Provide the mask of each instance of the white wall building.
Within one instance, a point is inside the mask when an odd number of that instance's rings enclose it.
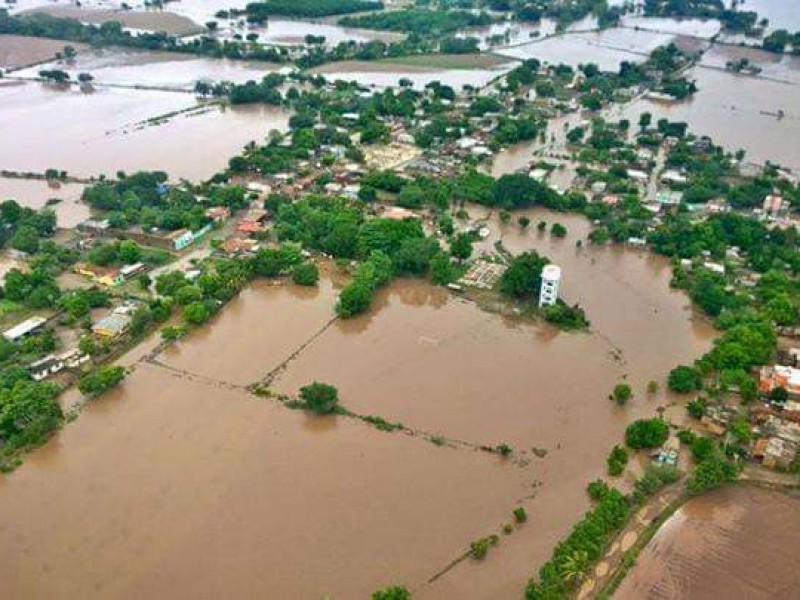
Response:
[[[550,264],[545,266],[542,272],[542,281],[539,302],[539,307],[554,305],[558,299],[561,277],[561,269],[556,265]]]

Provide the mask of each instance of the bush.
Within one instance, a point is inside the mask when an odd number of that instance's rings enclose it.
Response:
[[[485,558],[490,548],[498,543],[499,539],[496,535],[492,535],[475,541],[470,544],[470,556],[477,560],[481,560]]]
[[[625,383],[618,383],[614,388],[612,394],[612,398],[617,404],[621,406],[625,405],[629,401],[632,396],[632,391],[631,386]]]
[[[642,419],[635,421],[628,426],[625,435],[626,444],[631,448],[637,449],[658,447],[664,444],[668,437],[669,433],[669,428],[667,424],[660,419],[655,418],[653,419]]]
[[[556,237],[562,238],[567,235],[567,229],[562,224],[558,223],[554,223],[551,228],[551,234]]]
[[[103,393],[118,385],[122,381],[126,375],[125,369],[120,366],[104,366],[96,369],[85,375],[79,382],[78,387],[81,393],[88,396],[95,396]]]
[[[686,409],[690,416],[696,419],[700,419],[706,414],[707,408],[707,402],[703,397],[699,397],[687,403]]]
[[[524,507],[518,507],[513,510],[513,515],[515,522],[520,524],[526,522],[528,517],[526,511]]]
[[[403,586],[392,586],[372,593],[372,600],[410,600],[411,596],[410,592]]]
[[[306,262],[295,266],[292,271],[292,278],[295,283],[302,286],[312,286],[316,285],[319,279],[319,269],[314,263]]]
[[[696,468],[692,476],[687,480],[686,485],[687,492],[693,495],[699,494],[716,487],[726,482],[733,481],[738,477],[738,469],[719,454],[715,455],[701,462]]]
[[[600,480],[595,480],[597,481],[590,482],[587,487],[587,492],[590,497],[593,501],[597,501],[601,500],[609,493],[610,489],[608,485],[604,481]]]
[[[705,437],[696,437],[691,444],[691,452],[695,461],[699,463],[709,458],[715,454],[717,447],[715,442],[711,438]]]
[[[623,447],[616,445],[612,450],[607,459],[608,471],[610,476],[618,476],[622,474],[628,462],[629,457],[627,451]]]
[[[336,410],[338,403],[338,392],[336,388],[328,384],[318,382],[314,382],[300,389],[300,397],[305,407],[318,414],[328,414]]]
[[[691,445],[693,441],[694,441],[696,437],[694,433],[690,430],[685,429],[678,432],[677,436],[679,440],[682,444]]]
[[[668,388],[672,391],[678,393],[688,393],[702,388],[702,377],[700,371],[693,367],[682,365],[675,368],[670,371],[668,379]]]

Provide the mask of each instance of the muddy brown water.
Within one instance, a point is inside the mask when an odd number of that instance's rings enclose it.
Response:
[[[75,81],[80,73],[90,73],[94,78],[94,85],[110,84],[116,86],[145,86],[171,90],[193,90],[196,82],[202,80],[215,82],[224,81],[243,83],[249,80],[260,81],[265,75],[278,69],[280,65],[256,61],[238,61],[208,58],[168,52],[148,52],[117,48],[111,49],[94,49],[80,52],[75,59],[67,61],[62,60],[15,72],[16,77],[36,78],[41,69],[55,68],[67,71]]]
[[[492,233],[514,251],[537,246],[565,267],[565,296],[583,301],[594,324],[593,333],[564,334],[549,327],[492,314],[421,281],[400,280],[379,294],[373,312],[323,328],[332,315],[337,290],[324,280],[317,291],[260,283],[247,290],[212,322],[158,357],[164,367],[141,362],[142,350],[122,361],[137,368],[120,390],[94,402],[52,442],[28,456],[24,467],[0,481],[0,552],[11,559],[0,564],[0,594],[9,597],[218,597],[220,593],[300,598],[361,598],[379,586],[404,582],[421,598],[518,598],[528,578],[588,506],[584,484],[604,473],[604,455],[620,438],[628,419],[652,413],[667,397],[645,395],[645,380],[662,377],[676,363],[690,360],[710,344],[710,330],[694,322],[685,298],[668,290],[668,265],[632,252],[586,249],[575,255],[574,242],[589,229],[580,219],[557,215],[571,232],[562,244],[489,222]],[[337,385],[343,405],[358,413],[379,415],[413,429],[475,444],[512,443],[523,466],[465,446],[443,447],[404,433],[387,434],[347,418],[312,418],[248,394],[241,387],[266,375],[302,347],[271,384],[275,390],[295,395],[298,387],[316,379]],[[478,537],[497,532],[519,501],[526,505],[531,521],[501,542],[482,564],[467,559],[428,584]],[[609,390],[626,375],[634,386],[635,398],[624,410],[607,401]],[[530,211],[531,219],[556,219],[552,212]]]
[[[620,600],[656,599],[673,600],[714,600],[720,598],[735,600],[753,600],[773,598],[796,598],[800,596],[800,542],[800,500],[778,492],[744,486],[719,489],[691,500],[669,519],[644,550],[614,597]]]
[[[227,108],[212,105],[197,110],[197,102],[191,94],[169,92],[103,88],[86,94],[75,86],[64,88],[33,82],[0,82],[0,169],[27,172],[42,172],[51,167],[81,176],[115,175],[117,171],[165,170],[174,178],[185,178],[196,181],[207,178],[226,166],[229,157],[238,153],[251,140],[263,140],[272,129],[285,129],[289,114],[285,110],[258,106]],[[154,124],[151,119],[171,114],[169,118]]]
[[[0,69],[15,69],[54,58],[57,52],[61,52],[67,43],[62,40],[54,40],[43,38],[3,34],[0,38]],[[82,51],[89,47],[82,44],[72,43],[71,45],[78,51]]]
[[[38,210],[47,207],[53,210],[56,214],[58,226],[64,228],[72,228],[91,216],[91,210],[88,204],[84,203],[80,200],[84,187],[80,184],[64,183],[55,188],[51,187],[46,181],[9,178],[0,178],[0,201],[11,199],[17,201],[20,205]],[[48,200],[59,199],[58,203],[48,205]]]
[[[29,464],[0,483],[0,545],[4,559],[0,568],[0,591],[5,598],[136,598],[147,597],[196,598],[243,597],[308,598],[365,598],[374,589],[397,581],[423,581],[459,555],[487,527],[507,519],[514,499],[527,493],[526,471],[473,452],[441,448],[403,436],[388,435],[353,421],[330,418],[315,419],[239,393],[187,381],[154,367],[140,366],[123,388],[92,404],[62,436],[30,457]]]

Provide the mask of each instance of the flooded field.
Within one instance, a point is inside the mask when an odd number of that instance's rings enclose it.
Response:
[[[358,82],[363,85],[380,88],[398,86],[401,79],[406,79],[412,82],[414,88],[420,90],[430,83],[436,81],[459,90],[464,86],[483,87],[512,69],[516,64],[510,60],[508,62],[485,68],[455,69],[428,67],[421,64],[393,64],[383,61],[345,61],[326,64],[309,72],[322,74],[330,81],[341,80]]]
[[[146,169],[165,169],[171,176],[197,180],[209,177],[227,165],[228,159],[250,141],[263,139],[271,129],[285,129],[289,115],[281,109],[253,106],[223,109],[215,104],[195,111],[197,104],[193,96],[185,93],[99,88],[92,93],[83,93],[75,86],[65,88],[36,83],[9,82],[0,86],[0,169],[42,172],[51,166],[75,175],[88,176]],[[175,115],[167,119],[152,120],[165,115]]]
[[[746,0],[740,4],[740,10],[746,10],[758,12],[759,18],[767,18],[769,23],[766,31],[772,31],[776,29],[786,29],[791,32],[800,31],[800,4],[789,0]]]
[[[556,64],[564,63],[574,66],[591,62],[596,64],[603,70],[616,71],[622,61],[643,62],[651,51],[674,40],[675,35],[628,29],[616,28],[597,32],[575,33],[552,37],[540,41],[496,51],[502,55],[519,59],[535,58],[547,63]]]
[[[99,49],[82,52],[73,60],[55,62],[16,72],[15,76],[35,79],[42,68],[55,68],[66,70],[74,81],[79,73],[89,73],[95,78],[94,83],[100,85],[127,86],[142,86],[187,91],[191,91],[198,80],[244,83],[249,80],[259,81],[268,73],[280,69],[279,65],[253,61],[235,61],[222,59],[200,58],[189,55],[163,52],[147,52],[119,49]]]
[[[481,49],[500,48],[525,44],[537,39],[551,36],[557,33],[557,22],[551,19],[544,18],[537,22],[504,21],[481,27],[464,28],[457,33],[455,37],[474,37],[481,40]],[[590,16],[571,24],[566,28],[567,32],[585,31],[597,28],[597,21],[595,17]]]
[[[142,11],[124,10],[116,8],[95,8],[62,4],[60,5],[47,5],[33,9],[32,13],[46,13],[54,17],[75,19],[84,23],[99,24],[115,21],[120,23],[123,27],[137,30],[163,32],[173,35],[186,35],[203,30],[199,25],[187,17],[166,11]]]
[[[781,81],[769,78],[735,74],[711,68],[695,68],[687,75],[696,81],[699,90],[692,99],[679,103],[667,104],[643,99],[623,108],[614,118],[637,118],[641,112],[652,112],[654,119],[667,118],[673,121],[686,121],[693,132],[709,136],[728,150],[745,149],[747,161],[762,163],[767,160],[794,169],[800,169],[800,145],[796,143],[800,136],[800,85],[790,80],[798,76],[795,61],[787,61]],[[784,111],[784,117],[777,115],[780,110]]]
[[[160,359],[172,367],[200,372],[209,377],[245,385],[256,381],[277,367],[299,346],[320,331],[334,316],[334,307],[338,293],[328,279],[322,279],[319,288],[307,288],[296,286],[271,286],[264,282],[257,282],[232,301],[210,326],[197,331],[165,352]],[[256,324],[252,319],[255,313],[261,315]]]
[[[301,45],[305,43],[305,37],[309,35],[325,37],[325,46],[337,46],[340,42],[351,41],[363,43],[375,40],[389,42],[403,39],[405,35],[392,32],[385,32],[343,27],[334,23],[315,21],[304,21],[276,18],[270,19],[265,26],[259,27],[240,26],[235,24],[232,28],[223,31],[222,37],[229,37],[230,32],[245,35],[250,32],[257,33],[259,41],[263,43],[279,45]]]
[[[667,521],[638,558],[636,566],[629,574],[614,597],[619,600],[638,600],[644,598],[655,598],[667,600],[714,600],[720,598],[735,600],[754,600],[774,598],[795,598],[800,596],[800,500],[778,492],[743,486],[723,488],[691,500]]]
[[[6,71],[10,69],[17,69],[29,65],[53,59],[57,52],[61,52],[66,44],[64,41],[13,35],[0,35],[0,68]],[[70,44],[79,51],[84,51],[87,47],[81,44]]]
[[[288,598],[364,598],[373,590],[393,582],[423,582],[461,554],[469,543],[507,518],[516,501],[530,492],[529,474],[507,462],[471,451],[442,448],[404,436],[389,435],[349,420],[309,417],[248,396],[175,377],[156,367],[140,366],[122,388],[90,406],[62,435],[30,457],[24,469],[0,481],[0,548],[5,558],[0,567],[0,592],[4,597],[101,598],[260,596],[265,594]],[[53,511],[52,498],[57,492],[60,509]]]
[[[714,19],[682,19],[627,16],[622,19],[623,26],[631,28],[670,34],[697,37],[709,40],[721,31],[721,23]]]
[[[44,181],[0,177],[0,201],[11,199],[15,200],[22,206],[38,209],[48,206],[56,213],[58,226],[64,228],[72,228],[92,215],[88,205],[80,201],[84,186],[80,184],[60,184],[58,188],[52,188]],[[59,203],[47,203],[57,198]]]

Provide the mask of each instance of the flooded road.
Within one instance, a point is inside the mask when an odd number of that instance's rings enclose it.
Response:
[[[184,113],[198,106],[193,95],[182,93],[102,88],[90,93],[81,92],[76,86],[64,88],[38,83],[0,82],[0,169],[28,172],[42,172],[51,167],[79,176],[114,175],[119,169],[128,172],[146,169],[166,170],[171,177],[198,180],[207,178],[226,166],[229,158],[240,151],[250,140],[262,140],[271,129],[285,129],[289,114],[280,109],[252,105],[227,109],[214,105]],[[171,114],[175,116],[154,122],[154,118]]]
[[[754,600],[776,598],[797,598],[800,594],[800,500],[778,492],[743,486],[732,486],[713,491],[691,500],[666,522],[641,554],[614,597],[619,600],[638,600],[644,598],[656,598],[666,600],[715,600],[722,597],[731,600]]]
[[[84,188],[82,184],[64,183],[59,184],[57,188],[50,187],[46,181],[9,178],[0,177],[0,201],[11,199],[16,200],[19,205],[39,210],[46,206],[56,213],[58,227],[65,228],[73,228],[79,223],[91,217],[91,211],[89,206],[80,200]],[[54,199],[61,200],[56,203],[47,203]]]

